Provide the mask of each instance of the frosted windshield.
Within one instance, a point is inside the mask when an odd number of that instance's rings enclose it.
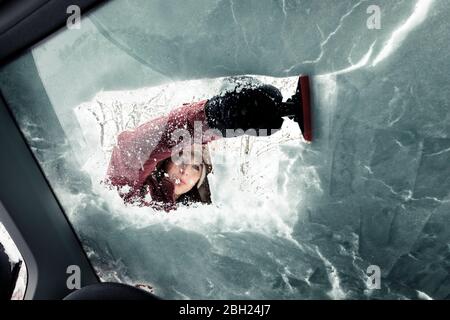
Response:
[[[284,299],[449,298],[450,284],[448,271],[450,160],[448,74],[448,8],[444,2],[430,0],[377,2],[381,10],[381,27],[369,26],[376,11],[368,1],[203,1],[115,1],[113,0],[82,19],[80,30],[63,30],[0,72],[3,92],[102,280],[149,285],[162,298],[189,299]],[[285,99],[293,94],[298,74],[311,74],[315,141],[305,144],[298,125],[288,118],[279,132],[269,137],[242,136],[210,143],[213,171],[208,176],[212,202],[183,206],[170,212],[126,204],[116,190],[109,189],[103,182],[119,134],[166,114],[183,104],[206,100],[225,89],[232,79],[242,76],[279,87]],[[368,283],[370,266],[380,267],[381,289],[372,289]],[[28,97],[19,97],[15,83],[37,84]],[[31,117],[24,105],[35,105],[36,117]]]

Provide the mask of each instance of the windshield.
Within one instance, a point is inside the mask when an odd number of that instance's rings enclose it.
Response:
[[[448,129],[445,96],[424,91],[419,83],[433,83],[433,75],[419,80],[409,67],[416,62],[417,43],[431,38],[428,33],[448,9],[431,1],[384,3],[381,29],[368,28],[368,2],[337,1],[330,12],[328,2],[256,1],[115,1],[109,2],[81,19],[81,29],[65,28],[0,70],[2,92],[101,279],[145,286],[163,298],[186,299],[339,299],[444,297],[449,285],[427,283],[402,271],[436,279],[426,268],[446,249],[448,226],[440,233],[431,226],[440,223],[448,205]],[[230,138],[211,139],[201,151],[200,167],[182,162],[175,169],[166,161],[170,138],[162,145],[166,132],[157,125],[170,123],[170,114],[193,121],[202,118],[204,105],[214,97],[237,88],[243,83],[252,86],[270,85],[278,89],[285,100],[295,94],[299,74],[311,73],[314,134],[313,144],[306,144],[298,123],[286,116],[280,130],[268,136],[241,135]],[[163,185],[164,178],[187,187],[172,190],[170,194],[176,209],[149,205],[159,196],[151,184]],[[373,289],[368,281],[373,265],[381,270],[383,290]],[[438,239],[432,253],[419,255],[428,231]],[[430,96],[433,113],[424,113],[420,101]],[[445,65],[444,57],[439,57],[429,67]],[[186,181],[176,172],[191,173]],[[445,271],[445,260],[435,268]],[[421,261],[413,265],[409,254]],[[151,151],[142,153],[152,142]]]

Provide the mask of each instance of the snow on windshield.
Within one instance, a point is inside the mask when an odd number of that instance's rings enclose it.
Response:
[[[105,280],[149,284],[164,298],[360,299],[375,298],[411,299],[448,298],[449,188],[449,168],[448,57],[448,6],[443,2],[428,0],[379,2],[381,29],[369,27],[374,5],[366,1],[341,0],[330,6],[329,1],[222,1],[158,2],[138,0],[112,1],[82,20],[81,30],[62,31],[2,71],[2,90],[20,125],[99,274]],[[286,100],[299,74],[311,74],[314,140],[310,146],[303,142],[297,124],[287,118],[281,131],[269,137],[239,137],[210,143],[214,170],[209,176],[213,204],[197,204],[167,213],[125,204],[116,192],[101,184],[117,134],[164,114],[186,102],[207,99],[228,86],[230,76],[247,75],[280,88]],[[368,270],[375,266],[381,268],[381,290],[373,289],[368,282]]]

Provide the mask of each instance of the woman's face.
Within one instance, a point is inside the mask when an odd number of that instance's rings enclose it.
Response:
[[[170,180],[174,183],[174,192],[176,196],[178,196],[188,192],[196,185],[200,178],[202,169],[200,165],[182,163],[178,165],[171,161],[170,160],[167,166],[166,171]]]

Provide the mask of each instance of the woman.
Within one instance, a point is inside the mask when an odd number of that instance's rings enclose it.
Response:
[[[237,130],[264,129],[270,135],[272,130],[277,130],[281,128],[283,120],[279,113],[282,102],[282,95],[278,89],[269,85],[247,86],[238,86],[234,90],[207,100],[183,105],[182,107],[174,110],[167,116],[155,119],[141,125],[133,131],[126,131],[119,134],[116,145],[113,150],[107,174],[109,183],[118,188],[120,196],[127,202],[169,211],[176,208],[177,203],[201,202],[206,203],[211,203],[207,175],[211,170],[207,149],[207,143],[227,135],[227,129]],[[189,150],[189,143],[173,140],[175,130],[186,129],[193,138],[196,124],[200,124],[201,131],[205,133],[215,129],[217,134],[210,134],[202,135],[201,144]],[[182,161],[174,161],[174,153],[182,157]],[[196,158],[202,159],[197,164],[191,160]],[[195,150],[199,150],[202,156],[198,157]]]

